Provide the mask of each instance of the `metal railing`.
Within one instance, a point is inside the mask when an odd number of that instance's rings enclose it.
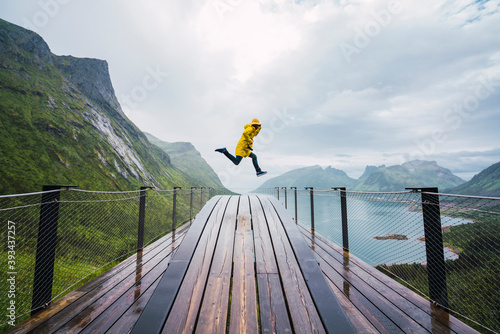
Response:
[[[278,197],[298,223],[307,226],[439,305],[482,332],[488,333],[500,331],[500,271],[500,198],[492,198],[439,194],[436,188],[409,189],[403,192],[352,192],[340,187],[327,190],[278,188],[264,190],[266,194]],[[170,232],[174,228],[190,221],[212,195],[228,191],[205,188],[161,190],[144,187],[136,191],[120,192],[104,192],[79,190],[69,186],[49,186],[39,193],[0,196],[0,218],[4,260],[0,283],[0,307],[7,313],[0,332],[11,327],[38,310],[71,291],[115,264]]]
[[[299,223],[324,236],[451,313],[483,333],[495,333],[500,331],[500,198],[465,196],[439,193],[437,188],[409,188],[402,192],[361,192],[347,191],[342,186],[326,190],[286,188],[278,187],[263,191],[276,197],[284,204]]]
[[[82,285],[86,282],[185,223],[190,222],[215,192],[210,188],[200,188],[161,190],[144,187],[136,191],[114,192],[87,191],[76,189],[74,186],[52,185],[43,187],[42,192],[27,194],[0,196],[0,214],[3,266],[0,276],[0,307],[6,314],[0,326],[0,333],[50,304],[50,303]]]

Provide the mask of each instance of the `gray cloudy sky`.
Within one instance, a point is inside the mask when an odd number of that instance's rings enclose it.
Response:
[[[392,165],[415,159],[434,160],[466,180],[500,159],[500,0],[390,0],[325,1],[321,0],[184,0],[170,1],[143,0],[0,0],[0,18],[40,33],[55,54],[104,59],[108,62],[115,92],[126,114],[140,128],[165,141],[191,141],[219,175],[226,186],[233,188],[255,188],[266,179],[256,178],[249,158],[236,168],[224,157],[212,150],[225,145],[232,153],[245,124],[257,117],[263,124],[263,129],[255,141],[254,150],[269,178],[295,168],[312,165],[331,166],[345,171],[353,178],[359,177],[367,165]]]

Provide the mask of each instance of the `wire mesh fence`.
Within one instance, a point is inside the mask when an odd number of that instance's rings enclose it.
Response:
[[[430,283],[439,272],[431,271],[429,256],[443,260],[445,283],[435,283],[439,291],[446,291],[446,303],[452,313],[484,333],[500,331],[500,198],[490,198],[439,194],[437,203],[425,199],[426,192],[371,193],[361,192],[273,188],[264,190],[265,194],[278,197],[299,223],[312,228],[342,247],[344,243],[342,224],[342,195],[345,195],[348,238],[348,247],[350,252],[424,296],[443,305],[442,299],[431,298]],[[175,219],[177,227],[190,222],[211,196],[228,190],[203,189],[179,189],[120,192],[103,192],[61,189],[48,192],[7,196],[0,196],[0,213],[3,265],[0,280],[0,305],[7,313],[0,332],[30,315],[32,308],[41,208],[48,204],[41,201],[44,194],[58,194],[57,236],[54,253],[53,277],[50,301],[55,300],[78,287],[136,251],[138,247],[138,224],[141,199],[145,199],[144,222],[144,247],[170,232]],[[439,217],[439,227],[433,231],[425,229],[426,214]],[[441,243],[438,250],[429,250],[428,245],[437,241]],[[252,193],[247,188],[237,193]]]
[[[410,191],[390,193],[345,192],[348,248],[351,253],[430,300],[448,309],[453,314],[481,332],[488,333],[500,332],[500,198],[473,197],[430,193],[424,188],[419,191]],[[339,246],[344,247],[342,224],[341,191],[327,190],[314,190],[312,199],[310,190],[288,188],[285,202],[285,188],[266,189],[266,193],[278,197],[298,222],[327,237]],[[433,219],[437,222],[433,227]]]
[[[0,222],[1,230],[3,266],[0,276],[0,307],[8,313],[0,327],[1,332],[20,322],[34,311],[72,291],[129,256],[138,250],[140,198],[144,199],[144,221],[143,246],[145,247],[172,231],[173,220],[177,220],[177,227],[189,222],[201,209],[211,195],[209,189],[193,189],[161,190],[153,189],[124,192],[102,192],[63,188],[47,192],[7,196],[0,196]],[[44,280],[49,280],[48,300],[44,299]],[[174,192],[176,203],[175,217],[173,209]],[[47,195],[57,197],[47,202]]]

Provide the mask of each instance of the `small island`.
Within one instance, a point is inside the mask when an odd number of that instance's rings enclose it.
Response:
[[[396,234],[388,234],[390,235],[381,236],[377,236],[373,237],[374,239],[381,240],[408,240],[407,236],[406,235]]]

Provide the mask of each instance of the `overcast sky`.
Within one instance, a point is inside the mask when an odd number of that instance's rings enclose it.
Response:
[[[415,0],[389,1],[381,0],[333,1],[311,0],[142,0],[0,0],[0,18],[38,32],[46,41],[54,54],[103,59],[108,62],[114,89],[125,113],[139,128],[167,142],[185,141],[192,142],[229,188],[255,188],[267,179],[295,168],[314,165],[329,166],[343,170],[353,178],[360,177],[366,165],[393,165],[416,159],[433,160],[467,180],[483,169],[500,160],[500,0]],[[237,168],[213,149],[226,146],[233,153],[244,126],[256,117],[263,123],[263,129],[255,141],[254,148],[262,168],[270,173],[265,178],[256,178],[250,159],[246,159]]]

